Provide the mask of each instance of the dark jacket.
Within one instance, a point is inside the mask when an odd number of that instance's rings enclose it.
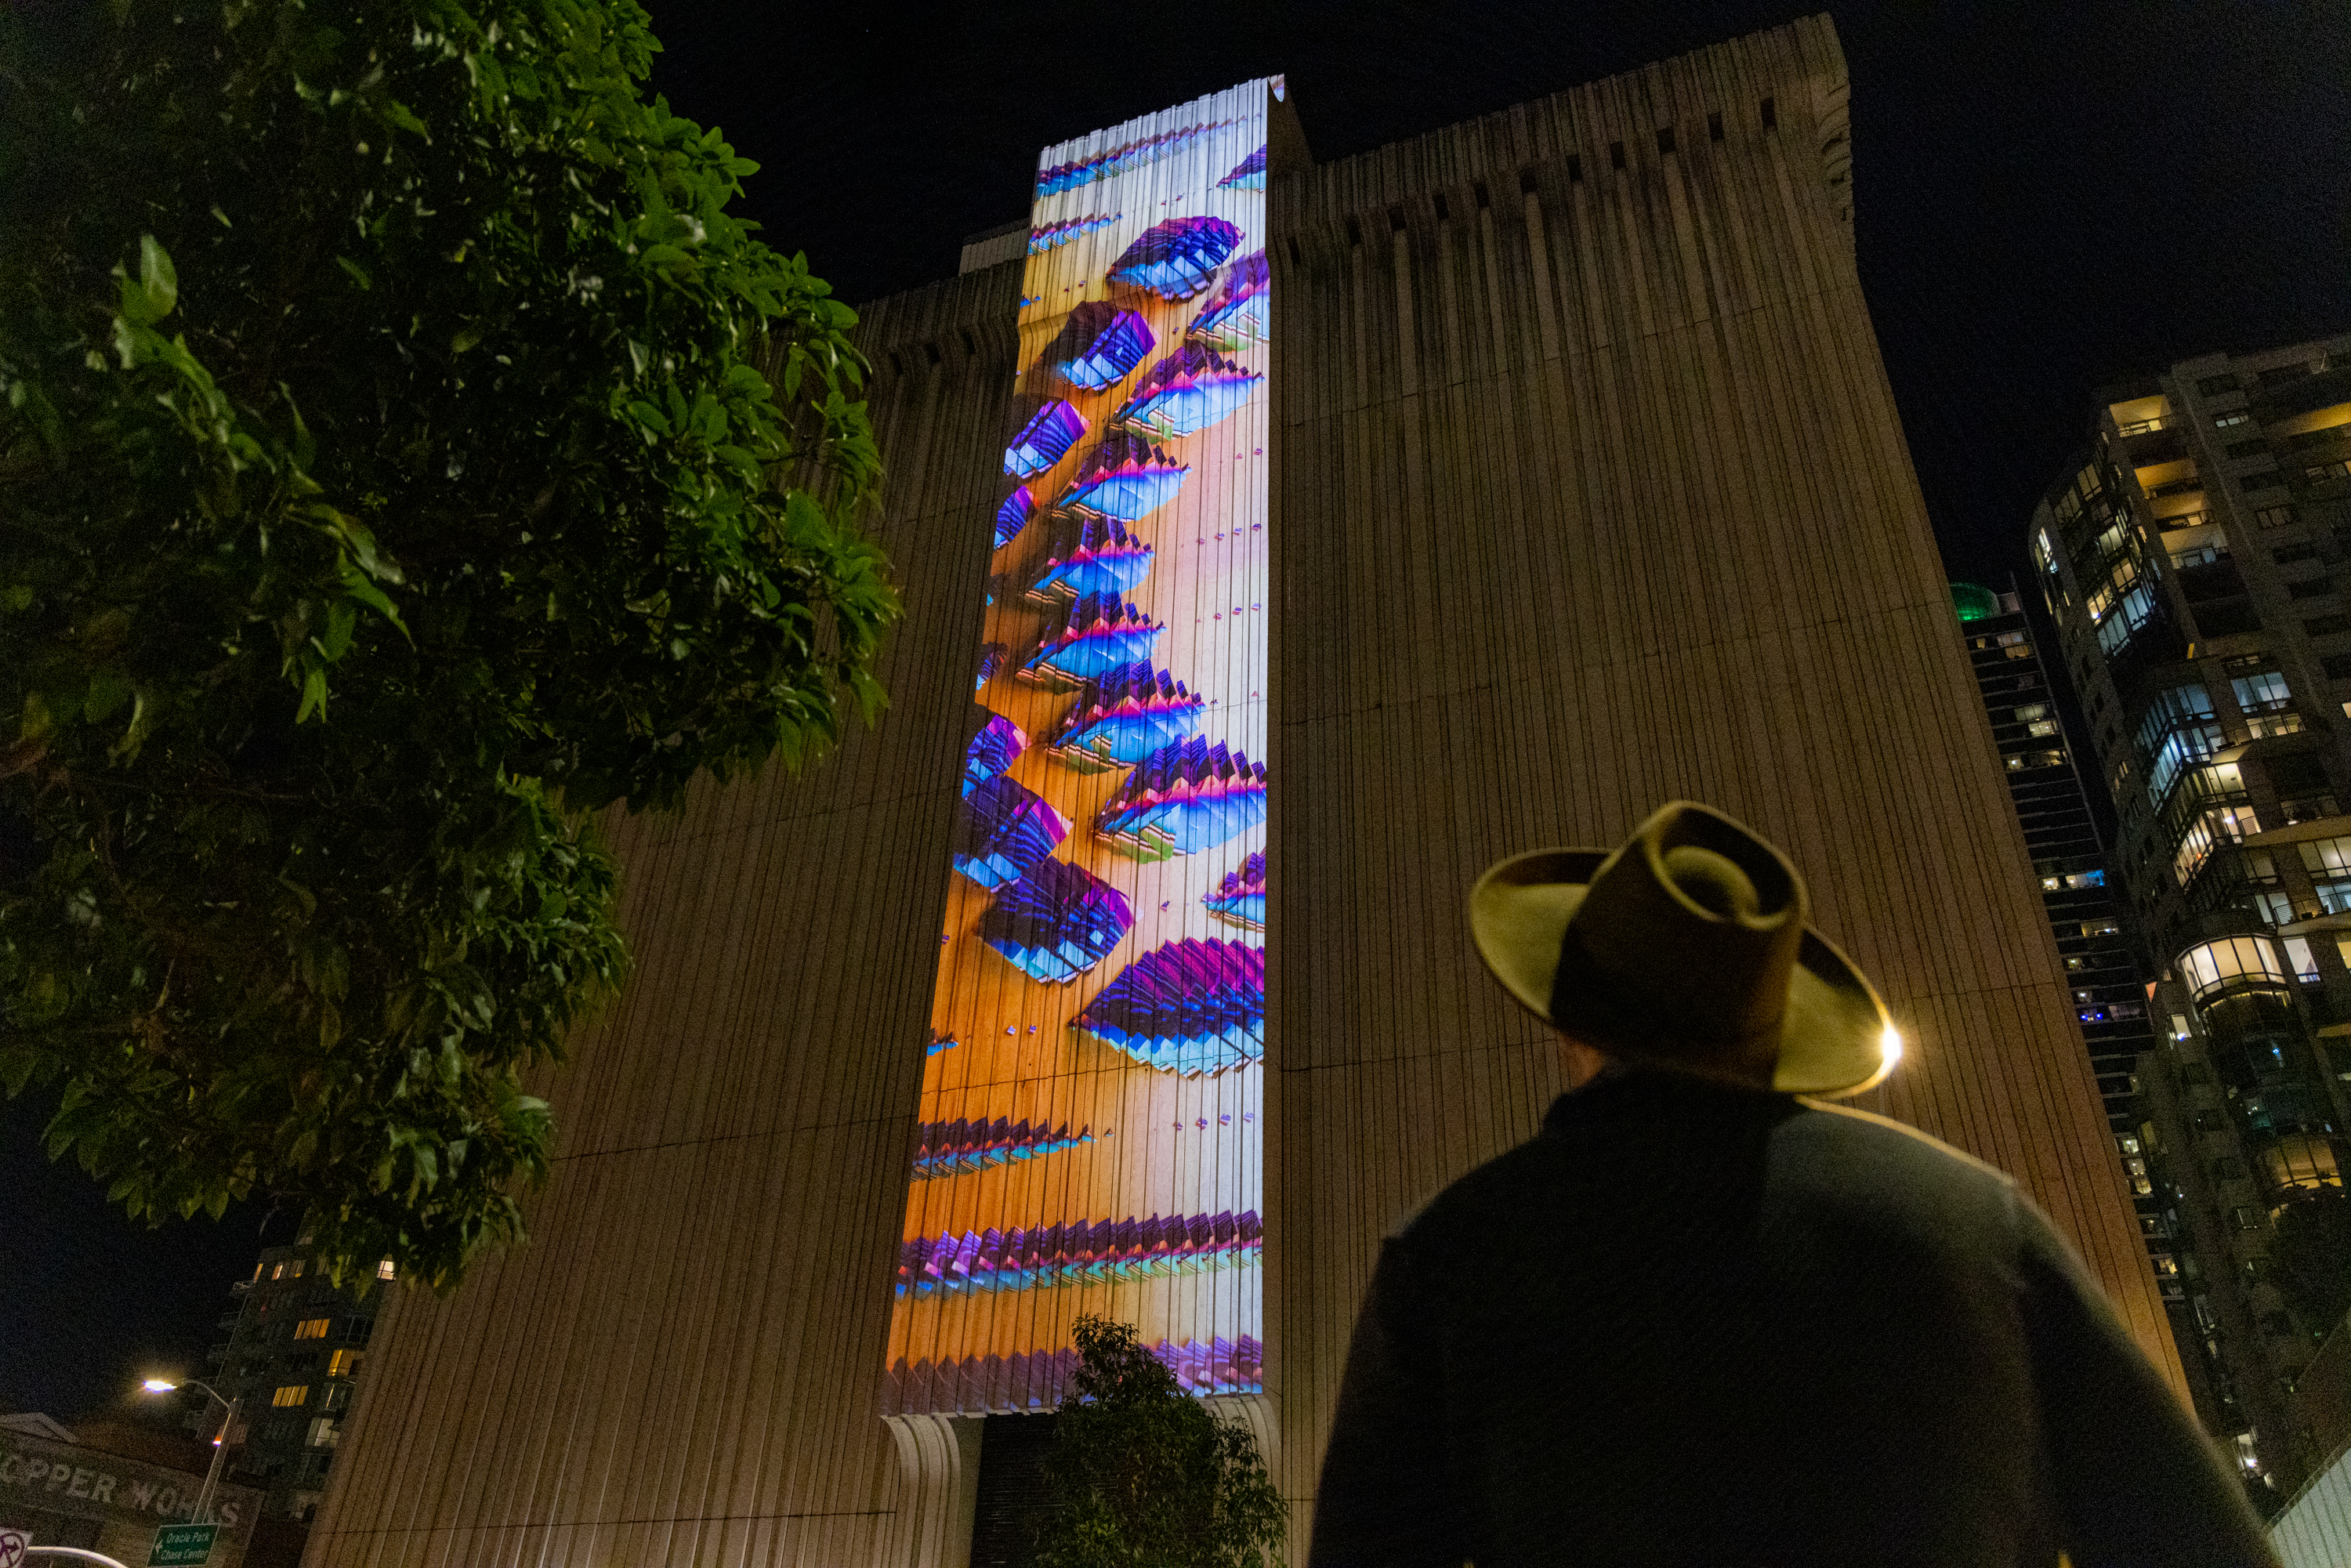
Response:
[[[2226,1568],[2274,1562],[2239,1483],[2120,1325],[2071,1250],[2006,1176],[1916,1132],[1879,1118],[1661,1073],[1626,1072],[1560,1098],[1538,1137],[1453,1184],[1386,1243],[1358,1320],[1320,1486],[1311,1540],[1312,1567],[1537,1563],[1730,1565],[2049,1565],[2063,1547],[2076,1568]]]

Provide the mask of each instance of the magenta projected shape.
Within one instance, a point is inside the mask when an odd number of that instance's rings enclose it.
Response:
[[[1156,949],[1132,962],[1078,1017],[1077,1027],[1155,1069],[1186,1074],[1220,1071],[1257,1061],[1263,1053],[1264,975],[1262,950],[1233,941],[1186,939]]]
[[[1045,404],[1021,429],[1006,449],[1005,472],[1018,478],[1029,478],[1053,466],[1087,433],[1088,422],[1067,402],[1055,400]]]
[[[1032,979],[1065,985],[1092,967],[1115,948],[1134,925],[1133,910],[1123,894],[1091,873],[1065,861],[1042,858],[1009,886],[1001,887],[980,922],[981,940]]]

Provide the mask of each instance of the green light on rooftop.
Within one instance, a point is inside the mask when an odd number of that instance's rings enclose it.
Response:
[[[1991,591],[1971,583],[1952,582],[1949,586],[1958,618],[1962,623],[1995,617],[2001,613],[1999,597]]]

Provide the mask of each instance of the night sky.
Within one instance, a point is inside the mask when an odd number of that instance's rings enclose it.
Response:
[[[1952,574],[2007,587],[2034,500],[2087,432],[2094,387],[2204,352],[2258,349],[2351,329],[2351,14],[2341,4],[1855,5],[1834,12],[1851,70],[1854,182],[1860,274],[1937,533]],[[1791,19],[1804,8],[1764,5],[1290,4],[967,7],[747,4],[684,6],[651,5],[665,46],[653,82],[678,113],[723,128],[739,153],[760,162],[746,204],[775,246],[803,251],[852,303],[953,275],[965,236],[1025,215],[1038,149],[1259,75],[1285,73],[1317,159],[1342,157]],[[0,1108],[0,1405],[69,1417],[111,1403],[150,1366],[194,1365],[263,1239],[260,1206],[154,1233],[121,1220],[79,1172],[48,1166],[34,1145],[47,1106],[33,1098]]]

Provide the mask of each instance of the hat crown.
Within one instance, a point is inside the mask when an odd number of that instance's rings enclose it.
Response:
[[[1469,894],[1468,920],[1480,958],[1520,1005],[1571,1035],[1623,1057],[1791,1092],[1835,1095],[1857,1092],[1883,1080],[1900,1051],[1883,1002],[1854,963],[1809,924],[1809,898],[1792,865],[1760,836],[1716,810],[1689,802],[1671,802],[1614,850],[1563,847],[1522,852],[1490,865]]]
[[[1683,898],[1719,919],[1747,922],[1762,914],[1761,899],[1752,879],[1728,857],[1697,845],[1677,845],[1663,853],[1662,865],[1667,881]]]
[[[1553,1021],[1597,1044],[1695,1061],[1736,1059],[1751,1043],[1777,1034],[1809,912],[1802,881],[1777,850],[1731,819],[1695,802],[1675,802],[1658,810],[1597,870],[1565,933],[1552,997]]]

